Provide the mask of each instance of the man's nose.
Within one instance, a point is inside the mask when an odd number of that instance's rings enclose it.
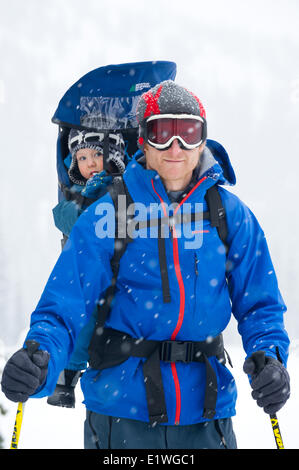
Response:
[[[176,155],[181,152],[181,147],[180,147],[178,139],[174,139],[174,140],[169,148],[169,151],[173,154],[171,155]]]

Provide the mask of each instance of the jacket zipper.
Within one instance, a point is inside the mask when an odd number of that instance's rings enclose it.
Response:
[[[198,264],[199,260],[195,251],[194,256],[194,261],[195,273],[197,277],[198,275]]]
[[[178,241],[175,226],[174,224],[170,229],[172,236],[173,253],[175,273],[176,275],[179,287],[180,299],[179,314],[177,323],[175,328],[171,336],[171,340],[174,341],[178,334],[182,325],[184,317],[185,301],[185,289],[180,267],[178,245]],[[173,361],[171,364],[171,369],[175,387],[176,399],[175,425],[179,425],[180,421],[181,403],[181,394],[180,385],[177,372],[176,365]],[[176,214],[180,207],[189,197],[194,191],[207,177],[203,177],[190,191],[179,204],[174,211],[174,215]],[[161,203],[163,210],[165,216],[167,217],[167,213],[164,202],[161,196],[159,195],[154,186],[153,179],[152,181],[152,186],[155,193],[158,197]]]
[[[181,273],[180,266],[178,248],[178,242],[176,234],[175,225],[172,229],[173,239],[173,251],[174,263],[175,271],[179,286],[180,298],[179,314],[177,324],[171,336],[171,340],[175,340],[183,322],[185,305],[185,289]],[[171,368],[175,386],[176,396],[176,405],[175,420],[175,424],[178,425],[180,421],[181,403],[181,396],[180,385],[177,372],[176,365],[175,363],[171,363]]]

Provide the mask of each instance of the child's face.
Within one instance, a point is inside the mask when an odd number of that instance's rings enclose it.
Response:
[[[79,170],[82,176],[87,179],[91,178],[94,174],[103,171],[103,155],[97,150],[88,148],[84,148],[78,150],[76,154]]]

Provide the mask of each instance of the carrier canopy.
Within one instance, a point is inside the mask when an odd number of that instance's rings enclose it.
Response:
[[[52,120],[53,122],[63,126],[74,127],[81,126],[90,128],[120,130],[139,127],[136,121],[136,105],[141,94],[160,82],[167,79],[174,80],[176,73],[176,64],[172,62],[162,61],[143,62],[104,66],[96,69],[86,74],[73,85],[69,89],[62,98]]]
[[[57,169],[59,185],[58,200],[64,199],[63,189],[71,186],[64,160],[69,154],[67,141],[70,128],[101,130],[108,135],[108,131],[121,132],[126,144],[126,156],[131,156],[137,151],[138,125],[136,118],[136,107],[141,94],[164,80],[174,80],[176,75],[176,63],[167,61],[148,61],[104,66],[91,71],[82,77],[70,87],[61,99],[51,122],[59,125],[57,144]],[[104,168],[106,159],[107,147],[104,151]]]

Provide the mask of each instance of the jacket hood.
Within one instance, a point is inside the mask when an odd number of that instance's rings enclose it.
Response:
[[[207,139],[206,146],[204,151],[202,155],[200,172],[200,176],[207,172],[217,163],[221,170],[221,174],[219,178],[218,184],[236,185],[236,177],[228,155],[226,151],[222,145],[215,140]]]

